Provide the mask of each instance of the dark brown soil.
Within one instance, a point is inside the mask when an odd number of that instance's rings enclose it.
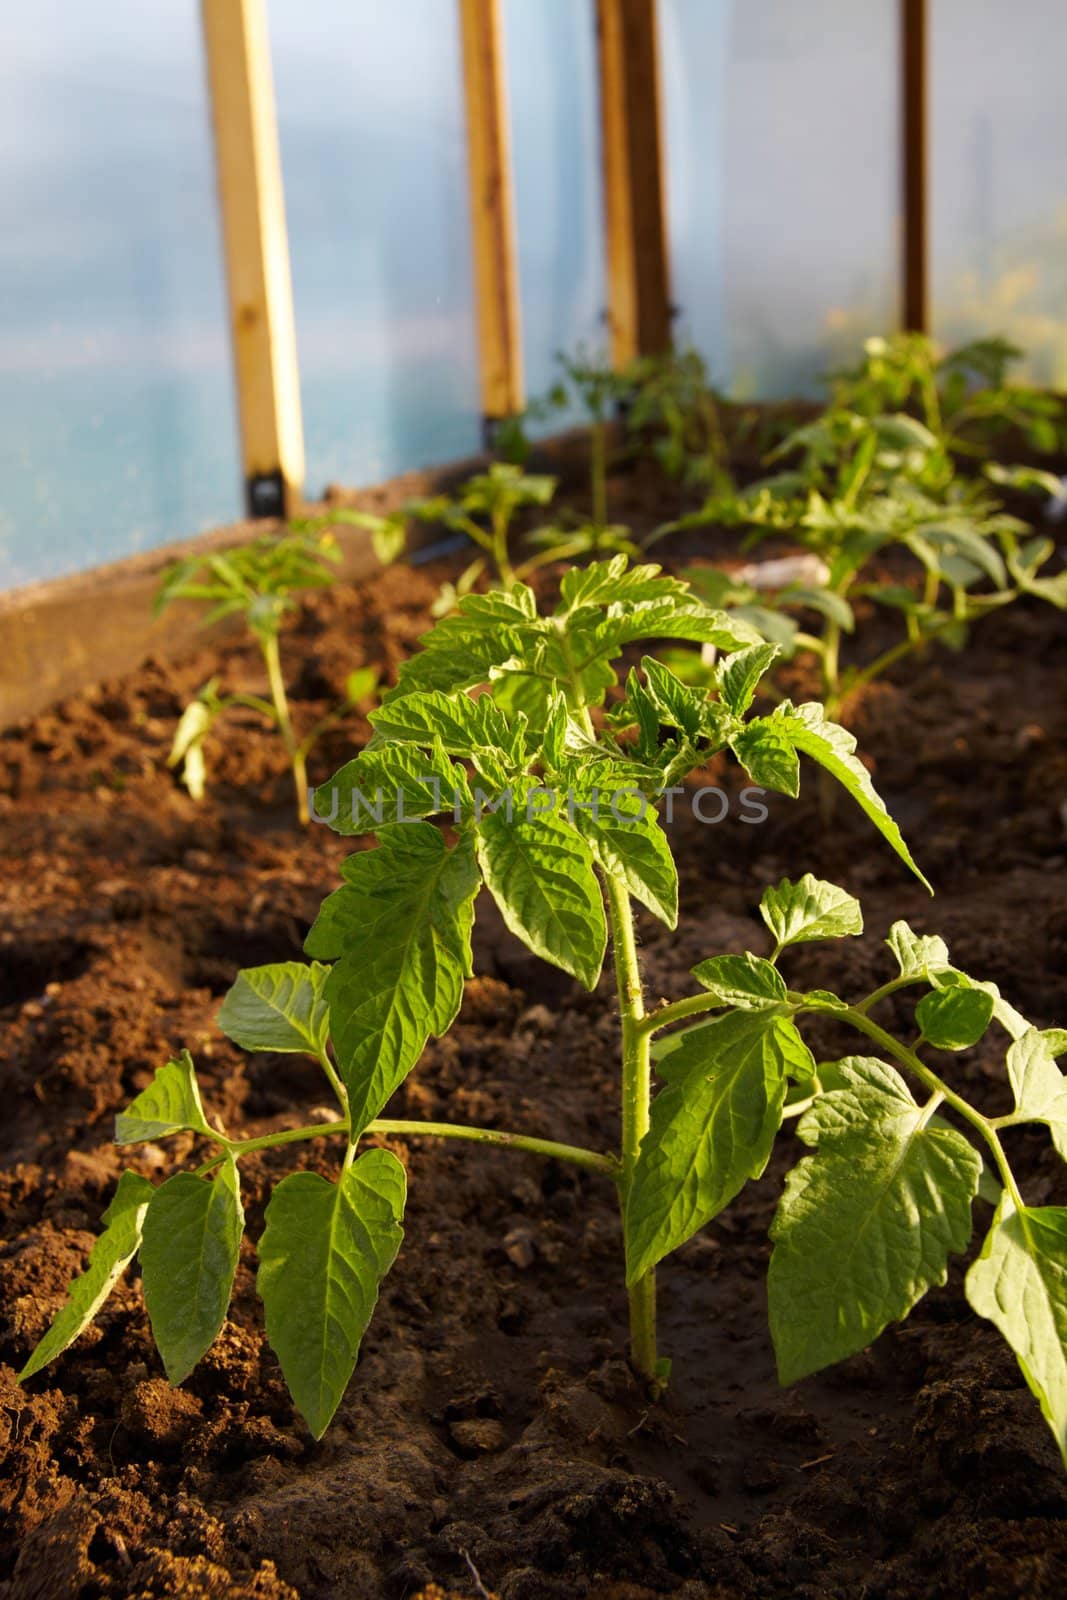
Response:
[[[111,1140],[113,1114],[180,1045],[196,1055],[210,1109],[247,1134],[309,1120],[324,1094],[314,1067],[290,1056],[244,1057],[213,1028],[213,1013],[239,965],[293,957],[349,846],[322,828],[296,831],[280,752],[248,714],[215,749],[214,789],[198,808],[163,766],[181,703],[220,663],[207,652],[176,667],[155,664],[82,695],[0,739],[0,1011],[6,1045],[0,1175],[6,1241],[0,1253],[0,1594],[7,1600],[196,1596],[357,1600],[413,1596],[435,1579],[446,1593],[539,1600],[731,1597],[1008,1598],[1067,1594],[1067,1490],[1052,1440],[1006,1348],[966,1307],[960,1271],[868,1352],[785,1393],[776,1385],[763,1301],[768,1226],[793,1145],[784,1139],[768,1173],[662,1271],[662,1347],[675,1361],[669,1398],[650,1409],[627,1369],[618,1223],[607,1183],[506,1152],[415,1142],[397,1149],[411,1171],[407,1236],[336,1421],[318,1446],[295,1415],[263,1333],[247,1246],[230,1317],[218,1344],[179,1392],[165,1385],[133,1278],[70,1353],[21,1391],[12,1379],[82,1263],[122,1162]],[[810,869],[862,896],[869,930],[862,940],[802,947],[788,969],[796,982],[862,993],[890,974],[881,939],[897,916],[945,933],[960,965],[995,982],[1040,1025],[1063,1021],[1067,944],[1065,635],[1057,614],[1026,603],[984,624],[965,657],[933,656],[868,694],[852,718],[879,785],[939,892],[931,902],[847,805],[824,827],[814,781],[800,802],[772,798],[766,824],[676,825],[684,920],[677,938],[643,918],[643,959],[653,995],[681,995],[692,962],[715,951],[765,947],[756,904],[766,883]],[[511,943],[489,905],[479,905],[476,977],[452,1035],[432,1044],[395,1103],[396,1115],[463,1118],[604,1146],[615,1138],[615,1031],[607,982],[590,997]],[[395,569],[357,591],[315,597],[285,641],[300,714],[311,718],[364,661],[389,671],[422,630],[440,572]],[[273,1179],[303,1162],[331,1172],[336,1148],[301,1145],[247,1162],[244,1179],[253,1238]],[[1044,1138],[1023,1133],[1014,1150],[1033,1202],[1067,1198]],[[992,1107],[1004,1093],[996,1041],[947,1063],[957,1082]],[[154,1177],[192,1153],[177,1139],[124,1157]],[[368,732],[356,717],[316,757],[320,779]],[[223,653],[226,681],[260,688],[254,654],[236,645]]]

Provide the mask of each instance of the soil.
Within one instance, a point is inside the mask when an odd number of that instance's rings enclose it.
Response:
[[[661,1343],[675,1370],[666,1401],[651,1408],[627,1368],[619,1232],[610,1185],[593,1175],[497,1150],[414,1141],[394,1146],[410,1170],[407,1242],[386,1284],[352,1384],[324,1441],[315,1445],[293,1408],[264,1337],[247,1241],[230,1316],[216,1345],[181,1390],[169,1389],[153,1348],[135,1275],[121,1286],[79,1344],[22,1390],[13,1379],[83,1262],[122,1164],[158,1178],[192,1156],[192,1140],[118,1153],[111,1117],[181,1045],[195,1053],[209,1110],[246,1136],[311,1120],[326,1097],[316,1067],[292,1056],[244,1056],[213,1027],[218,1002],[241,965],[293,958],[350,845],[320,827],[297,830],[281,752],[249,711],[214,748],[209,799],[195,806],[164,766],[176,718],[189,695],[216,670],[230,687],[262,688],[255,653],[237,643],[93,688],[0,738],[0,1010],[6,1053],[0,1159],[0,1595],[5,1600],[232,1595],[240,1600],[398,1600],[421,1592],[521,1600],[851,1597],[998,1600],[1067,1594],[1067,1488],[1052,1439],[1005,1345],[968,1310],[961,1287],[964,1264],[869,1351],[784,1393],[777,1385],[765,1317],[767,1230],[796,1141],[783,1137],[767,1173],[661,1271]],[[1040,1026],[1063,1021],[1066,960],[1067,637],[1053,610],[1024,602],[982,624],[968,653],[914,662],[865,695],[850,716],[878,785],[938,890],[933,902],[847,804],[824,823],[812,774],[800,802],[771,797],[763,825],[675,823],[683,911],[678,937],[641,916],[643,962],[653,996],[689,993],[691,964],[718,950],[766,949],[757,903],[766,884],[809,869],[861,896],[868,932],[848,943],[803,946],[789,958],[794,983],[862,994],[891,974],[882,940],[896,917],[945,935],[960,966],[992,980]],[[615,1030],[607,980],[590,996],[519,949],[480,901],[474,978],[453,1032],[430,1047],[392,1106],[395,1116],[469,1119],[607,1147],[615,1138]],[[391,673],[422,631],[444,568],[424,567],[311,598],[284,639],[298,717],[312,720],[363,663]],[[298,1165],[334,1172],[338,1149],[327,1141],[253,1157],[242,1168],[252,1239],[273,1181]],[[1037,1131],[1016,1133],[1012,1150],[1033,1203],[1067,1202],[1061,1167]],[[983,1106],[1003,1108],[1002,1037],[993,1037],[944,1066]],[[369,731],[355,715],[315,755],[313,776],[326,777]],[[856,1047],[829,1027],[812,1041],[826,1054]],[[713,772],[735,796],[741,778]]]

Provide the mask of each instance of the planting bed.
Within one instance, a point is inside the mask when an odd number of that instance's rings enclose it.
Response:
[[[112,1116],[182,1044],[196,1057],[208,1110],[241,1136],[312,1120],[323,1093],[318,1068],[296,1056],[244,1056],[213,1028],[213,1014],[239,966],[293,958],[350,845],[319,826],[297,833],[283,752],[249,714],[214,752],[214,786],[196,807],[164,768],[177,712],[220,661],[209,650],[175,667],[156,664],[77,697],[0,739],[0,1011],[5,1043],[0,1171],[0,1594],[7,1600],[117,1596],[401,1599],[436,1581],[447,1594],[639,1600],[643,1597],[1051,1597],[1067,1593],[1067,1487],[1053,1441],[1006,1345],[964,1303],[960,1268],[868,1352],[785,1393],[776,1384],[765,1311],[766,1236],[793,1139],[785,1135],[766,1175],[661,1270],[661,1349],[675,1361],[669,1397],[652,1409],[629,1374],[616,1201],[607,1180],[504,1151],[417,1141],[393,1146],[410,1169],[406,1237],[336,1420],[317,1446],[293,1410],[264,1333],[246,1244],[229,1319],[217,1344],[180,1391],[166,1385],[133,1277],[74,1349],[20,1391],[12,1380],[82,1264],[122,1163],[158,1178],[192,1153],[191,1137],[119,1153],[111,1142]],[[812,771],[799,803],[771,795],[764,825],[675,823],[683,914],[677,939],[643,913],[639,924],[650,991],[672,999],[691,990],[688,967],[717,951],[767,947],[756,904],[766,884],[807,871],[840,882],[864,902],[864,938],[803,946],[782,961],[792,984],[862,994],[892,974],[881,940],[896,917],[945,936],[956,960],[1044,1026],[1067,1020],[1066,641],[1059,613],[1026,601],[982,625],[967,655],[920,658],[869,693],[849,716],[881,791],[939,894],[931,902],[843,796],[825,824]],[[483,895],[475,934],[476,970],[457,1027],[426,1054],[391,1106],[392,1115],[482,1121],[600,1147],[614,1141],[617,1041],[607,994],[588,995],[512,941]],[[347,671],[364,663],[392,670],[423,630],[442,569],[394,569],[358,589],[314,596],[286,638],[297,711],[309,717],[339,695]],[[271,1177],[304,1164],[332,1173],[340,1148],[323,1143],[250,1158],[241,1165],[251,1235],[258,1234]],[[998,1032],[944,1067],[987,1110],[1007,1110]],[[1009,1136],[1030,1203],[1067,1202],[1046,1135],[1032,1127]],[[369,731],[357,716],[315,752],[323,779]],[[222,651],[227,685],[259,688],[253,646]],[[827,1025],[819,1043],[829,1055],[855,1046]],[[739,789],[739,771],[710,777]]]

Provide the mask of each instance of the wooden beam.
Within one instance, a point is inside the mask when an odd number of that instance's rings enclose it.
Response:
[[[660,354],[670,346],[670,298],[663,173],[656,15],[656,0],[597,0],[597,22],[609,318],[612,357],[618,368],[637,356]]]
[[[499,0],[459,0],[460,26],[467,127],[468,167],[482,406],[487,425],[520,412],[525,405],[514,205],[503,37]]]
[[[929,332],[928,273],[928,13],[927,0],[900,0],[901,38],[900,42],[903,211],[902,246],[902,322],[906,331]]]
[[[273,90],[265,0],[202,0],[202,15],[215,141],[217,176],[227,274],[232,337],[248,515],[255,517],[291,515],[300,501],[304,478],[304,450],[289,258]]]

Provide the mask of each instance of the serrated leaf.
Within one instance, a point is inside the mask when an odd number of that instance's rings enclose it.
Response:
[[[791,740],[770,718],[757,718],[750,721],[730,737],[730,746],[737,759],[757,784],[794,797],[799,794],[799,761]]]
[[[863,928],[862,910],[858,900],[835,884],[806,874],[795,882],[786,879],[764,891],[760,903],[761,914],[779,949],[801,942],[862,934]]]
[[[968,1301],[977,1313],[993,1322],[1015,1353],[1026,1382],[1037,1399],[1067,1465],[1067,1208],[1051,1207],[1017,1209],[1008,1193],[1004,1192],[982,1250],[964,1280]]]
[[[140,1257],[144,1295],[154,1338],[170,1383],[181,1384],[214,1341],[223,1324],[230,1299],[244,1225],[236,1163],[227,1158],[212,1182],[183,1171],[173,1176],[154,1191],[144,1221]]]
[[[782,1008],[787,1000],[786,985],[777,970],[769,961],[746,953],[739,955],[721,955],[705,960],[692,969],[692,974],[722,1005],[746,1009]]]
[[[766,643],[750,646],[723,659],[716,670],[721,699],[735,715],[740,716],[751,706],[757,684],[781,652],[776,644]]]
[[[326,1045],[329,1031],[329,1009],[324,993],[329,968],[319,963],[285,962],[240,970],[215,1018],[220,1030],[245,1050],[320,1054]]]
[[[310,1171],[290,1175],[275,1188],[266,1211],[266,1227],[258,1248],[260,1263],[256,1286],[265,1308],[267,1336],[295,1402],[315,1439],[321,1438],[345,1391],[378,1297],[380,1283],[392,1265],[402,1242],[406,1184],[403,1166],[390,1152],[375,1148],[360,1156],[335,1184]]]
[[[875,789],[866,768],[855,755],[856,739],[844,729],[825,719],[823,706],[816,701],[793,707],[787,703],[776,711],[773,720],[779,720],[794,748],[817,762],[832,774],[853,798],[897,854],[929,890],[930,885],[915,863],[898,828]]]
[[[736,1011],[687,1033],[660,1065],[666,1083],[653,1101],[650,1130],[643,1140],[626,1201],[625,1220],[627,1283],[631,1284],[719,1213],[748,1180],[763,1172],[781,1119],[788,1072],[807,1070],[809,1055],[792,1022],[772,1011]]]
[[[143,1219],[155,1190],[148,1179],[127,1170],[120,1177],[116,1193],[103,1217],[105,1229],[94,1243],[85,1272],[71,1282],[66,1302],[18,1375],[20,1384],[31,1377],[67,1349],[90,1324],[136,1253],[141,1241]]]
[[[994,998],[984,989],[961,984],[954,984],[948,987],[937,988],[922,997],[915,1010],[916,1020],[926,1040],[937,1048],[955,1051],[970,1048],[983,1036],[993,1016]]]
[[[950,964],[949,952],[944,940],[937,936],[916,934],[904,920],[894,923],[885,942],[893,953],[900,970],[900,976],[906,979],[926,977],[931,973],[945,970]]]
[[[510,819],[504,808],[487,814],[480,823],[477,836],[478,857],[486,883],[509,929],[537,955],[566,971],[591,990],[599,978],[606,946],[606,922],[601,891],[593,870],[592,852],[583,835],[555,812],[531,812],[522,794],[516,794]]]
[[[706,691],[695,689],[684,683],[659,660],[645,655],[641,663],[645,684],[645,691],[656,711],[660,725],[676,728],[694,740],[698,737],[702,727],[707,699]]]
[[[431,824],[418,822],[381,831],[378,849],[357,852],[344,863],[345,886],[326,898],[305,943],[309,954],[335,962],[325,985],[332,1039],[348,1096],[353,1131],[359,1131],[377,1115],[419,1057],[429,1036],[445,1033],[460,1008],[464,978],[471,975],[470,933],[473,921],[473,901],[480,883],[471,837],[464,834],[452,850]]]
[[[463,770],[448,759],[439,743],[427,751],[405,743],[376,743],[367,747],[335,773],[328,782],[315,788],[314,817],[342,836],[354,836],[444,812],[453,813],[458,802],[467,799],[467,785]]]
[[[564,574],[560,582],[561,610],[573,611],[590,604],[602,605],[620,601],[645,601],[688,597],[689,591],[686,582],[663,575],[660,565],[648,564],[629,567],[627,556],[619,554],[606,561],[593,562],[583,567],[571,567]]]
[[[1047,1124],[1054,1144],[1060,1157],[1067,1161],[1067,1080],[1058,1065],[1046,1039],[1038,1030],[1031,1028],[1009,1046],[1006,1059],[1007,1070],[1015,1098],[1015,1114],[1022,1118]]]
[[[567,815],[587,843],[597,864],[607,873],[623,879],[630,894],[670,928],[677,926],[678,902],[678,882],[675,862],[654,805],[632,783],[628,783],[626,769],[608,761],[584,770],[582,781],[571,788]],[[595,813],[585,808],[595,803]]]
[[[127,1109],[115,1118],[115,1143],[122,1144],[155,1140],[183,1130],[212,1134],[203,1110],[193,1062],[188,1050],[183,1050],[178,1058],[170,1061],[157,1071],[151,1084],[134,1099]]]
[[[439,691],[409,694],[398,700],[391,700],[370,713],[368,719],[379,735],[390,740],[407,741],[431,747],[436,739],[447,754],[468,758],[478,748],[496,748],[506,752],[511,744],[512,732],[507,719],[489,694],[473,697],[465,693],[446,694]]]
[[[966,1139],[952,1128],[932,1126],[898,1074],[878,1060],[855,1057],[835,1064],[842,1087],[820,1094],[797,1131],[818,1150],[791,1171],[770,1233],[774,1244],[768,1279],[769,1312],[780,1380],[785,1386],[857,1352],[873,1341],[890,1322],[902,1319],[931,1286],[945,1282],[949,1254],[965,1250],[971,1231],[971,1207],[981,1173],[981,1159]]]

